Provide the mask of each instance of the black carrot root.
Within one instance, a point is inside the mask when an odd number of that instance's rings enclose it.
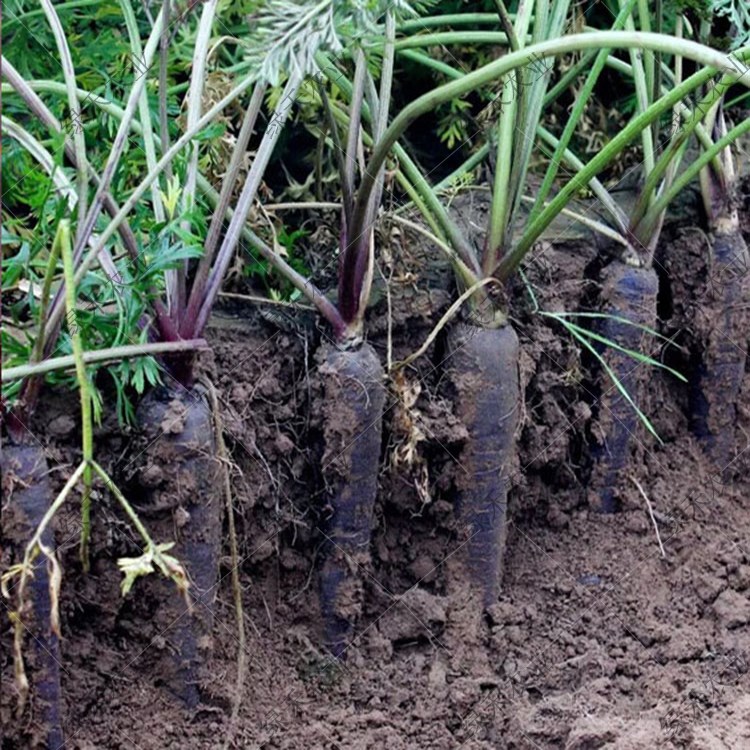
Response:
[[[734,441],[739,397],[747,359],[748,334],[750,322],[750,259],[747,247],[737,221],[725,221],[713,232],[708,297],[702,305],[701,314],[708,322],[692,407],[693,429],[708,453],[718,466],[724,467],[732,461],[735,447]]]
[[[345,659],[347,642],[362,611],[363,601],[363,579],[370,560],[370,542],[374,507],[377,491],[385,391],[383,381],[383,369],[373,348],[365,343],[355,349],[344,350],[325,344],[318,352],[319,373],[324,386],[324,442],[323,473],[329,492],[331,513],[326,530],[327,541],[320,582],[320,597],[326,645],[337,658]]]
[[[29,673],[33,695],[29,748],[61,748],[64,743],[60,719],[61,703],[60,672],[60,653],[58,637],[51,625],[51,599],[49,587],[49,576],[45,556],[40,553],[34,562],[33,577],[26,588],[30,606],[21,613],[29,647],[24,654]],[[2,460],[3,470],[3,535],[9,542],[15,553],[16,561],[23,560],[24,550],[50,506],[53,496],[47,475],[48,467],[43,450],[39,446],[13,445],[4,447]],[[42,536],[41,542],[49,550],[55,549],[52,528],[48,526]]]
[[[468,540],[460,559],[465,560],[471,585],[478,593],[485,609],[497,602],[502,580],[504,553],[507,529],[507,493],[514,455],[514,438],[518,420],[520,397],[518,373],[519,357],[518,337],[510,325],[494,329],[458,324],[449,333],[446,365],[454,393],[457,414],[467,429],[468,437],[458,458],[457,479],[457,515],[460,522],[467,527]]]
[[[602,368],[601,379],[601,396],[597,403],[594,432],[594,438],[597,442],[593,449],[594,465],[590,483],[592,503],[596,509],[606,513],[615,512],[619,506],[618,496],[622,470],[626,468],[633,436],[638,429],[639,415]],[[600,312],[651,328],[655,328],[658,285],[658,277],[654,269],[637,267],[616,260],[604,269],[602,276]],[[641,365],[632,356],[609,347],[603,349],[601,353],[613,373],[635,403],[639,405],[639,385],[648,374],[648,366]],[[639,352],[643,350],[644,330],[610,318],[602,319],[599,334],[625,348]]]
[[[144,614],[146,620],[152,620],[155,631],[152,637],[161,648],[151,671],[168,689],[191,708],[200,702],[199,683],[202,669],[210,653],[222,528],[222,495],[221,468],[217,457],[212,415],[203,389],[199,385],[188,389],[176,386],[157,389],[148,394],[139,405],[137,417],[147,447],[136,457],[138,481],[142,488],[142,500],[136,504],[138,512],[149,526],[152,536],[157,543],[177,541],[168,554],[175,556],[185,567],[190,581],[189,596],[192,605],[189,610],[183,597],[171,582],[152,576],[137,585],[136,607],[145,599],[150,601],[151,611]],[[149,648],[144,655],[150,659],[159,649]]]

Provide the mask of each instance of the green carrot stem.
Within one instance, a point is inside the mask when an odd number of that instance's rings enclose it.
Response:
[[[190,351],[208,348],[205,339],[196,339],[117,346],[95,351],[86,351],[83,355],[84,363],[88,365],[97,363],[121,361],[125,359],[159,354]],[[67,355],[9,368],[2,368],[2,383],[37,375],[40,375],[59,370],[65,370],[76,366],[75,355]]]
[[[722,138],[716,141],[712,147],[706,150],[677,177],[674,182],[654,203],[644,218],[642,225],[648,233],[648,228],[654,223],[659,215],[685,186],[705,167],[726,148],[746,133],[750,132],[750,119],[746,119],[726,133]]]
[[[60,252],[62,256],[65,282],[65,305],[69,331],[71,338],[81,402],[82,436],[82,449],[84,465],[83,478],[84,486],[82,500],[82,522],[80,556],[84,571],[89,572],[90,515],[93,450],[92,399],[83,354],[83,349],[79,327],[76,318],[76,288],[74,279],[73,255],[71,245],[69,220],[61,220],[55,238],[58,249],[52,253]]]
[[[444,102],[463,95],[503,76],[514,69],[532,63],[534,56],[543,58],[596,47],[641,48],[662,51],[669,54],[682,54],[708,67],[706,79],[718,70],[727,71],[750,86],[750,74],[737,68],[739,53],[729,56],[694,42],[678,40],[665,35],[614,31],[570,35],[531,45],[518,52],[510,53],[468,74],[459,80],[449,82],[418,98],[402,109],[393,121],[374,150],[360,185],[351,233],[355,236],[363,225],[369,194],[374,187],[376,174],[393,146],[412,122]],[[540,233],[565,204],[556,198],[538,219],[533,231]],[[508,254],[504,261],[506,273],[509,267],[514,268],[532,245],[527,241],[521,252]],[[655,114],[650,111],[642,114],[646,121],[636,118],[637,125],[628,135],[628,139],[664,111],[656,107]],[[692,88],[679,88],[679,95],[668,103],[670,107]],[[573,191],[584,185],[585,181],[573,179]],[[690,80],[691,86],[696,82],[694,75]],[[597,174],[595,169],[590,176]],[[569,200],[569,192],[565,200]]]

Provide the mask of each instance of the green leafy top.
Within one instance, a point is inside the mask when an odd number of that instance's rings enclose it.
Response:
[[[317,52],[323,50],[334,54],[353,44],[362,46],[369,39],[383,34],[378,22],[389,9],[399,18],[415,17],[435,0],[419,0],[410,4],[407,0],[321,0],[317,2],[297,2],[293,0],[268,0],[250,17],[251,35],[246,41],[249,58],[255,62],[260,79],[277,86],[282,74],[300,73],[304,76],[314,73],[317,69],[314,57]]]

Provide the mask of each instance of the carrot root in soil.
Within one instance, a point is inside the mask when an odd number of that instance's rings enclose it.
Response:
[[[639,418],[632,406],[609,378],[602,371],[601,396],[597,403],[599,412],[595,419],[595,439],[600,442],[593,449],[594,464],[590,485],[594,491],[593,503],[597,510],[606,513],[616,512],[619,507],[619,487],[622,481],[621,474],[627,464],[633,438],[639,426]],[[600,312],[643,326],[655,328],[658,287],[658,276],[652,268],[637,267],[616,261],[603,270]],[[602,353],[612,371],[636,404],[640,404],[639,395],[640,385],[648,371],[648,366],[642,365],[626,353],[609,348]],[[643,351],[644,331],[637,327],[609,318],[602,320],[599,334],[625,348],[635,351]]]
[[[158,636],[167,643],[150,670],[186,705],[193,708],[200,700],[199,682],[202,668],[210,654],[214,604],[218,578],[222,525],[222,485],[211,411],[201,386],[186,388],[176,386],[157,389],[148,394],[139,405],[137,416],[147,447],[138,458],[137,478],[142,490],[143,501],[138,510],[156,542],[177,541],[169,553],[182,563],[188,573],[190,608],[172,582],[155,576],[137,584],[143,587],[137,598],[148,588],[147,600],[152,609],[146,619],[152,619]]]
[[[385,394],[382,366],[373,348],[365,343],[355,349],[343,350],[324,344],[319,353],[319,371],[324,387],[324,429],[325,451],[323,459],[323,473],[328,488],[331,513],[326,529],[325,557],[320,575],[320,601],[324,624],[324,642],[335,658],[344,659],[349,642],[363,605],[363,580],[370,561],[370,544],[374,507],[377,491]]]
[[[707,453],[719,468],[727,466],[733,459],[735,447],[735,432],[740,391],[746,367],[750,316],[750,259],[747,246],[736,222],[726,222],[727,226],[713,233],[711,273],[709,281],[709,295],[700,314],[709,316],[710,329],[707,336],[693,391],[692,418],[694,432],[704,446]]]
[[[470,580],[478,593],[485,609],[497,602],[502,580],[504,551],[507,531],[507,494],[515,447],[514,438],[518,420],[520,395],[518,378],[519,348],[517,335],[510,325],[495,329],[482,328],[459,323],[451,331],[448,338],[447,368],[454,393],[457,413],[468,431],[468,438],[458,459],[457,476],[457,513],[460,523],[467,527],[468,538],[462,558],[465,562]]]
[[[34,562],[34,577],[28,582],[27,593],[30,606],[21,613],[25,631],[27,635],[25,655],[33,697],[29,704],[31,708],[30,746],[60,748],[64,743],[61,721],[60,651],[58,637],[51,627],[51,602],[46,558],[40,553]],[[4,534],[13,541],[17,560],[22,559],[26,546],[42,520],[54,497],[48,479],[48,468],[43,449],[35,445],[11,445],[4,447],[2,459],[3,475],[3,522]],[[52,551],[55,546],[52,528],[48,526],[42,536],[42,544]],[[12,491],[9,503],[6,495]]]

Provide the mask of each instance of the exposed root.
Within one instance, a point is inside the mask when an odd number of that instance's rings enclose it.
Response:
[[[22,715],[29,692],[29,682],[26,674],[23,655],[23,647],[24,631],[23,614],[25,607],[25,593],[28,582],[33,575],[33,563],[40,551],[45,555],[51,567],[50,584],[50,594],[53,620],[51,624],[54,632],[59,635],[59,623],[57,615],[59,608],[57,597],[59,590],[59,566],[53,552],[41,543],[42,535],[82,475],[86,466],[86,462],[81,462],[43,517],[26,548],[23,561],[7,570],[0,580],[3,596],[9,597],[8,583],[13,577],[19,576],[17,596],[18,609],[10,614],[14,625],[14,674],[19,695],[18,714]]]
[[[489,277],[479,281],[467,289],[451,306],[441,318],[432,330],[420,348],[402,361],[394,363],[393,367],[398,368],[402,368],[409,364],[420,357],[425,353],[441,331],[458,312],[461,306],[481,288],[489,284],[501,285],[494,277]]]
[[[661,540],[658,525],[652,505],[647,495],[638,481],[632,475],[630,478],[646,502],[647,506],[655,531],[656,536],[660,549],[662,557],[666,559],[666,553]]]
[[[391,468],[412,478],[415,489],[422,505],[418,515],[432,502],[427,463],[418,446],[427,438],[420,426],[421,413],[416,406],[421,390],[421,383],[408,381],[401,369],[393,373],[391,380],[392,391],[397,401],[391,424],[392,447],[389,452]]]
[[[242,703],[243,688],[247,671],[246,648],[246,638],[242,597],[242,589],[239,574],[239,557],[230,478],[230,465],[240,470],[230,460],[223,436],[223,428],[216,391],[210,380],[202,377],[201,382],[207,390],[213,415],[216,447],[216,453],[223,467],[223,488],[226,506],[230,551],[232,588],[238,632],[238,646],[236,689],[229,725],[223,748],[228,748],[234,739],[239,713]]]

